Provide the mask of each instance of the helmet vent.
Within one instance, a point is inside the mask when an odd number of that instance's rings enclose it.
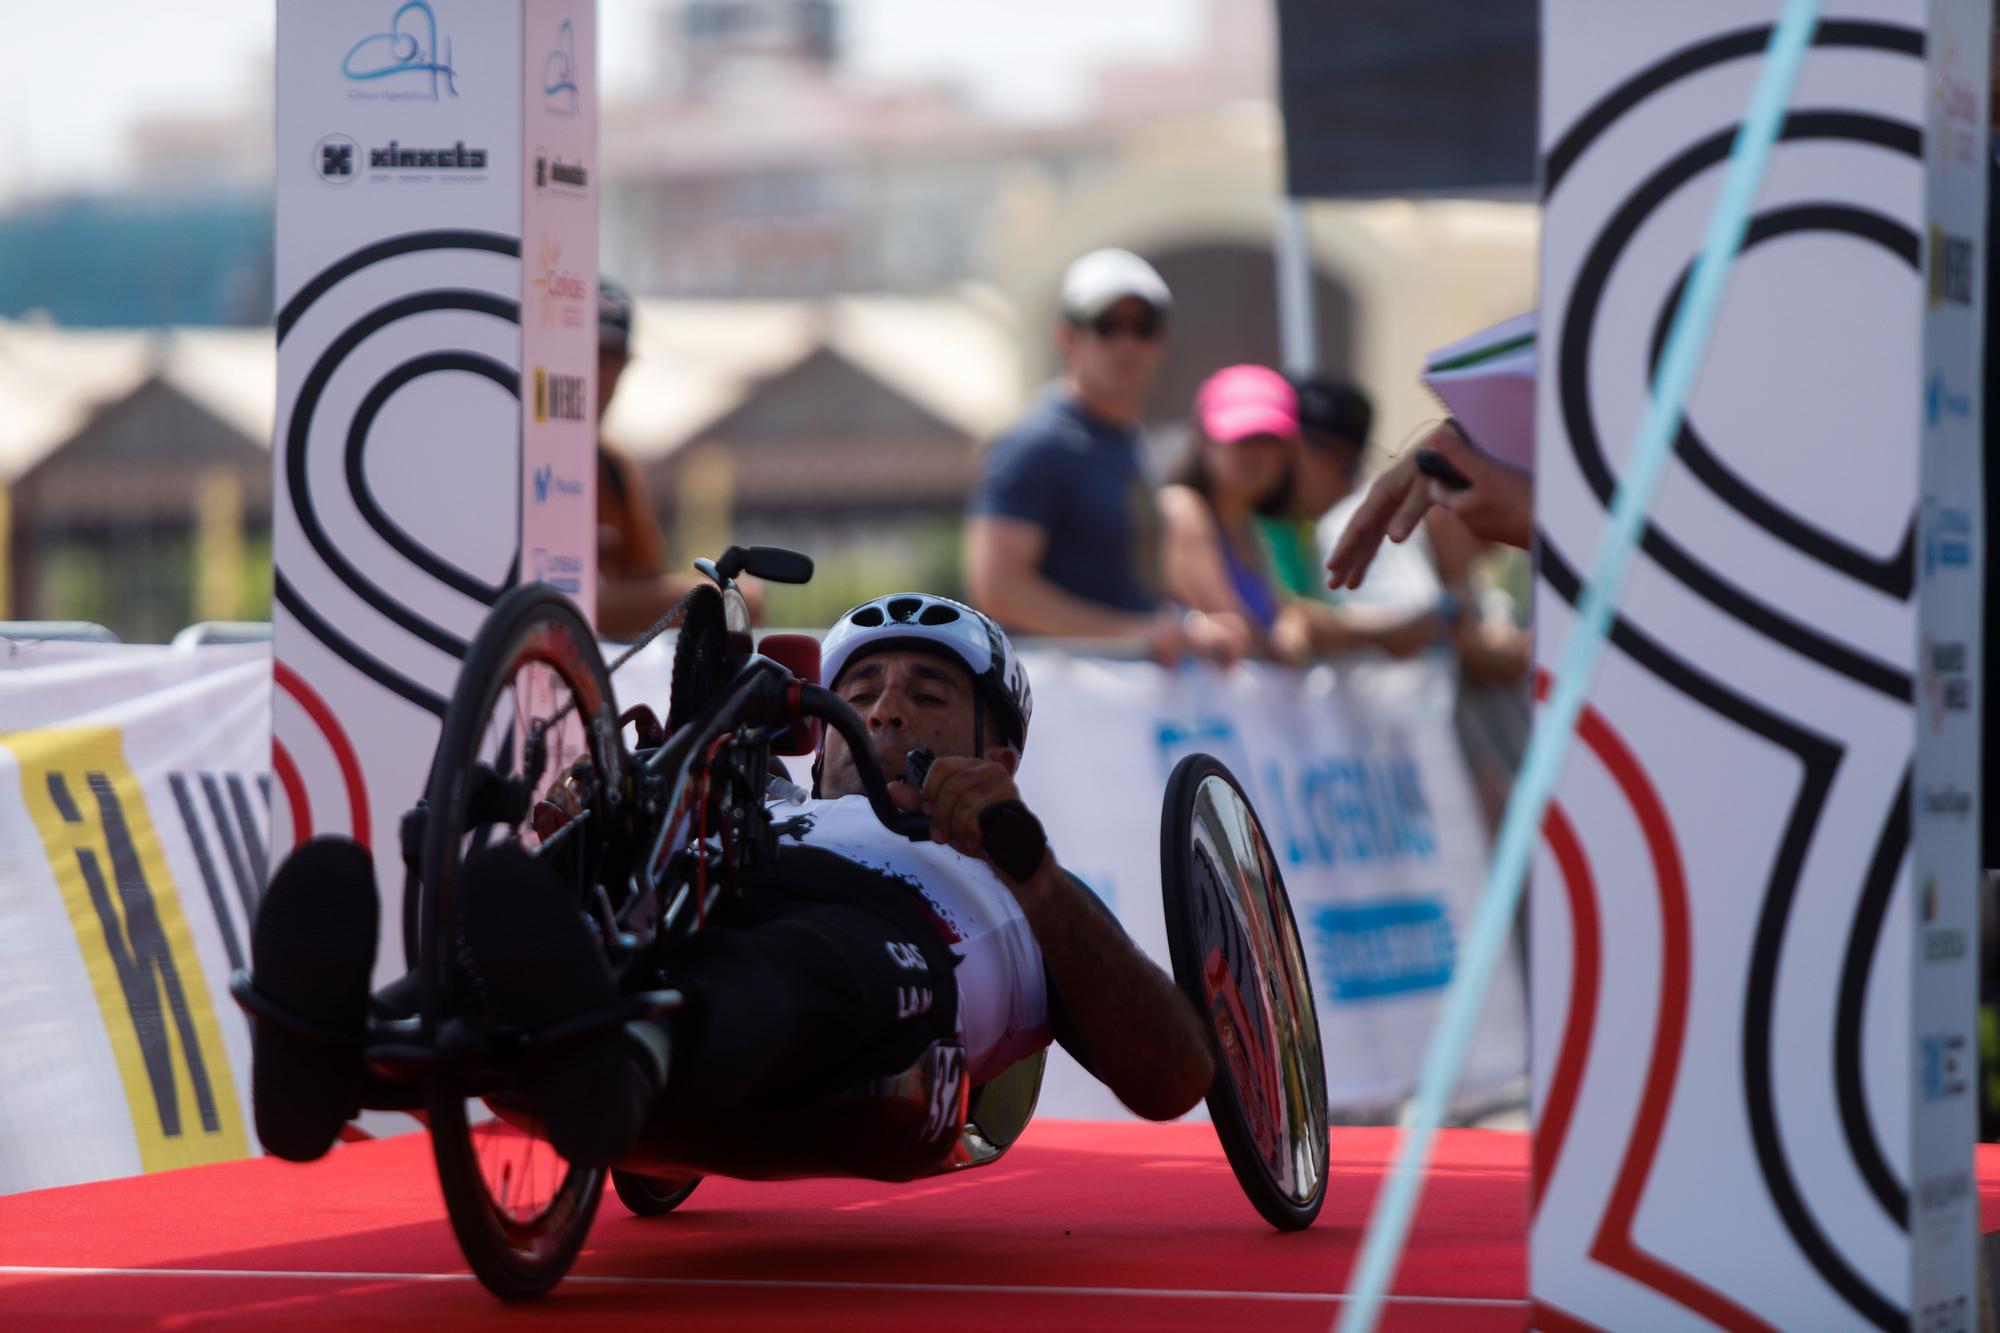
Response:
[[[891,599],[887,604],[887,615],[897,623],[911,623],[923,605],[921,599],[906,597]]]
[[[939,625],[954,622],[959,618],[959,613],[955,608],[939,603],[933,603],[925,608],[918,617],[918,623],[924,625]]]
[[[880,625],[884,620],[883,610],[876,606],[867,606],[853,613],[849,618],[852,623],[860,626],[869,627]]]

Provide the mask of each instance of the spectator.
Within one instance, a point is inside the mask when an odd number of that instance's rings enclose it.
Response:
[[[1194,439],[1174,483],[1161,490],[1159,504],[1164,530],[1167,587],[1177,599],[1238,637],[1251,651],[1271,655],[1272,635],[1287,600],[1272,573],[1258,525],[1259,518],[1283,515],[1288,507],[1299,432],[1297,394],[1278,372],[1256,365],[1236,365],[1217,372],[1202,384],[1196,398]]]
[[[969,500],[964,572],[970,601],[1017,633],[1118,639],[1144,645],[1157,660],[1170,663],[1189,650],[1213,651],[1222,645],[1207,625],[1167,605],[1162,594],[1159,523],[1137,423],[1162,357],[1172,298],[1166,285],[1152,266],[1129,252],[1107,248],[1085,255],[1070,266],[1061,287],[1063,321],[1055,331],[1064,366],[1062,379],[989,448]]]
[[[1352,384],[1316,376],[1292,381],[1297,397],[1300,444],[1291,489],[1291,503],[1283,514],[1259,517],[1258,523],[1275,577],[1289,595],[1300,598],[1318,597],[1326,591],[1315,535],[1316,522],[1350,494],[1359,471],[1373,420],[1373,406],[1365,394]]]
[[[1280,660],[1294,661],[1361,648],[1379,648],[1398,658],[1413,655],[1444,635],[1447,627],[1428,609],[1380,608],[1349,602],[1330,592],[1325,585],[1316,530],[1319,521],[1352,493],[1373,421],[1373,406],[1363,392],[1351,384],[1315,377],[1294,382],[1298,397],[1301,442],[1288,511],[1284,516],[1259,519],[1275,575],[1290,597],[1272,632],[1273,651]]]
[[[631,298],[616,282],[601,278],[599,302],[597,492],[598,548],[597,629],[607,636],[637,636],[670,610],[686,592],[704,579],[672,570],[664,537],[656,520],[642,476],[632,459],[603,433],[603,422],[630,358],[635,309]],[[744,580],[746,597],[757,610],[759,590]]]

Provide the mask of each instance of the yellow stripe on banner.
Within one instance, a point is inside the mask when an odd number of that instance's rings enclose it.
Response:
[[[19,757],[24,801],[39,830],[84,958],[123,1082],[144,1170],[148,1172],[246,1156],[248,1145],[233,1079],[193,940],[136,778],[125,761],[119,729],[89,726],[0,735],[0,743]]]

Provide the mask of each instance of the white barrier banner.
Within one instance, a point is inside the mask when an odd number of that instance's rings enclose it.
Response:
[[[250,920],[267,875],[273,789],[267,770],[272,682],[269,648],[50,647],[0,678],[0,1032],[0,1194],[250,1154],[249,1025],[227,995],[228,973],[248,960]],[[1159,813],[1167,775],[1183,754],[1206,750],[1226,762],[1252,794],[1285,875],[1319,1000],[1330,1093],[1336,1107],[1383,1107],[1407,1094],[1486,856],[1482,820],[1451,728],[1452,676],[1438,663],[1296,673],[1270,667],[1164,672],[1148,664],[1099,661],[1045,650],[1026,653],[1037,706],[1021,784],[1065,864],[1098,891],[1148,953],[1169,967],[1159,889]],[[1510,964],[1496,986],[1465,1089],[1473,1101],[1521,1078],[1527,1061],[1520,975]],[[1041,1114],[1097,1118],[1125,1114],[1110,1095],[1058,1052],[1041,1097]],[[670,658],[663,643],[615,677],[621,700],[665,707]],[[400,878],[382,885],[384,920],[397,922]]]
[[[226,993],[229,971],[247,961],[250,920],[267,874],[271,659],[263,645],[181,651],[144,647],[51,648],[23,669],[0,670],[0,978],[0,1194],[241,1157],[251,1152],[248,1023]]]

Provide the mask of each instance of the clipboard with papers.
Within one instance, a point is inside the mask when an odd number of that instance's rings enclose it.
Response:
[[[1483,451],[1515,467],[1532,472],[1534,461],[1534,425],[1537,358],[1537,313],[1528,312],[1429,353],[1422,376],[1423,383]]]

